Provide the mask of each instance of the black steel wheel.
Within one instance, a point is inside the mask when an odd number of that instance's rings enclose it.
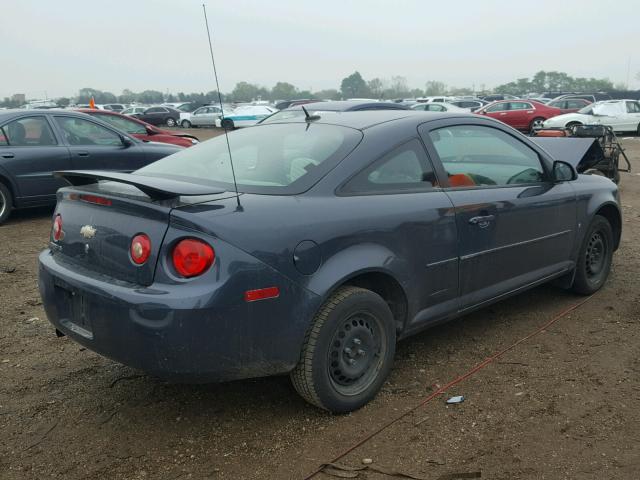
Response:
[[[611,266],[614,243],[613,236],[613,232],[610,224],[606,218],[596,215],[594,218],[587,231],[578,257],[574,281],[572,289],[578,293],[585,294],[592,294],[601,288],[604,284],[609,274]]]
[[[357,287],[345,286],[337,290],[319,310],[305,338],[299,363],[291,374],[292,383],[300,395],[312,404],[335,413],[345,413],[358,409],[374,398],[390,371],[395,353],[395,327],[392,314],[384,299],[372,291]]]
[[[8,218],[10,214],[13,207],[13,198],[8,188],[0,181],[0,224],[4,223]]]

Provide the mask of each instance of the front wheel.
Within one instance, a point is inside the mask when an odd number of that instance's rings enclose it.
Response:
[[[221,122],[221,127],[227,130],[233,130],[234,128],[234,123],[233,121],[229,119],[226,119]]]
[[[293,386],[301,396],[311,404],[334,413],[347,413],[363,406],[375,397],[389,373],[393,362],[396,338],[393,316],[386,302],[376,293],[359,287],[345,286],[337,290],[324,304],[316,315],[305,338],[299,362],[291,374]]]
[[[181,127],[186,129],[187,128],[191,128],[192,126],[191,122],[188,120],[183,120],[181,123]]]
[[[587,231],[578,256],[574,281],[572,288],[576,293],[587,295],[594,293],[602,287],[608,276],[611,267],[614,241],[612,228],[607,219],[596,214]]]
[[[166,119],[166,124],[168,127],[172,127],[176,126],[177,123],[176,120],[170,117]]]

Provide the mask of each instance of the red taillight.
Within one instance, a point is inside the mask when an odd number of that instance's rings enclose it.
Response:
[[[272,298],[276,298],[279,297],[279,287],[269,287],[267,288],[258,289],[254,290],[246,291],[244,296],[246,302],[250,302]]]
[[[140,265],[146,262],[150,255],[151,251],[151,242],[149,238],[146,234],[137,234],[133,239],[131,243],[130,250],[130,254],[132,259],[134,263]]]
[[[215,259],[215,253],[212,247],[203,241],[195,239],[183,239],[174,246],[172,257],[174,267],[179,275],[188,278],[200,275],[206,271],[213,263]]]
[[[60,214],[57,214],[54,220],[52,230],[52,236],[55,241],[60,241],[63,237],[63,228],[61,216]]]
[[[80,196],[79,194],[79,199],[86,202],[105,206],[111,206],[113,202],[109,199],[102,197],[94,195],[89,195],[81,194]]]

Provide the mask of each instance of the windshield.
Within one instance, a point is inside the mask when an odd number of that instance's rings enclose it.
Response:
[[[307,190],[354,149],[363,136],[358,130],[334,125],[296,123],[292,124],[276,124],[250,128],[230,133],[228,137],[239,191],[249,193],[276,194],[298,194]],[[203,143],[164,158],[137,171],[137,174],[167,176],[182,180],[219,186],[229,191],[233,190],[233,178],[225,136],[221,135]]]
[[[593,104],[590,104],[577,111],[577,113],[587,115],[592,115],[593,113]]]

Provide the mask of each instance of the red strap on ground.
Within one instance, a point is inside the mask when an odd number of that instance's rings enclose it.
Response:
[[[451,388],[476,373],[525,341],[539,334],[568,314],[581,306],[591,299],[593,294],[585,299],[571,306],[557,314],[533,332],[521,338],[514,343],[492,355],[468,371],[438,389],[412,408],[395,418],[379,427],[375,430],[364,437],[332,460],[322,464],[335,463],[389,427]],[[320,473],[323,467],[321,466],[312,473],[303,479],[308,480]]]

